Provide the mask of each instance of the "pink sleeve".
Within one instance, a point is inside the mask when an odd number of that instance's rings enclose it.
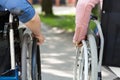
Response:
[[[76,23],[75,21],[76,26],[74,35],[73,40],[73,41],[77,41],[78,42],[84,39],[87,32],[87,29],[88,25],[91,12],[92,8],[100,1],[98,0],[78,0],[78,2],[76,6],[76,18],[75,19]]]

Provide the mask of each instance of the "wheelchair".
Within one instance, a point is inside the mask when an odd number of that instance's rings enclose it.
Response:
[[[23,23],[22,24],[19,20],[17,16],[22,14],[23,12],[24,11],[17,9],[15,9],[11,10],[11,12],[7,11],[2,11],[1,10],[0,15],[2,15],[6,13],[9,17],[8,21],[7,22],[6,21],[2,30],[1,36],[3,37],[0,37],[8,42],[7,48],[8,46],[8,53],[6,54],[9,54],[9,65],[7,65],[8,69],[1,72],[3,73],[0,73],[0,80],[41,80],[41,67],[40,52],[40,48],[37,44],[37,40],[33,35],[32,37],[32,33]]]
[[[101,71],[102,59],[103,55],[104,41],[103,34],[101,28],[100,22],[98,21],[97,17],[93,16],[91,16],[91,19],[97,26],[98,33],[96,35],[93,30],[89,29],[85,40],[82,40],[82,42],[83,46],[81,47],[76,47],[76,56],[74,64],[74,71],[73,69],[74,75],[73,80],[102,80]],[[100,35],[97,35],[98,34]]]

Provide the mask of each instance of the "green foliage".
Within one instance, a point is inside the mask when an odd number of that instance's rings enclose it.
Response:
[[[75,25],[75,16],[71,15],[63,15],[59,16],[51,15],[48,16],[40,15],[41,19],[41,21],[48,25],[52,27],[56,27],[69,31],[74,31]]]
[[[99,20],[100,18],[100,5],[99,4],[95,6],[92,10],[92,14],[98,17]]]
[[[96,25],[93,21],[90,21],[90,25],[89,26],[92,30],[95,29]]]
[[[63,29],[67,31],[74,31],[75,29],[75,15],[70,14],[72,15],[56,15],[58,16],[54,15],[50,15],[44,16],[46,15],[42,14],[39,16],[41,17],[41,21],[46,24],[52,27],[57,27]],[[92,11],[93,15],[99,16],[97,17],[100,18],[99,15],[100,17],[99,10],[98,11],[99,7],[98,4]],[[90,21],[90,28],[94,29],[96,25],[95,24],[93,21]]]

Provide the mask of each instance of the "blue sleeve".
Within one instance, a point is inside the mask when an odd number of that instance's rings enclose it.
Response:
[[[24,23],[25,23],[32,19],[35,14],[35,10],[34,9],[31,5],[27,0],[0,0],[0,5],[5,8],[9,10],[13,8],[17,8],[24,11],[24,13],[20,16],[18,16],[20,21]]]

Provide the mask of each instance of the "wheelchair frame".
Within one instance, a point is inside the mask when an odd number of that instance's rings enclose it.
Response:
[[[9,25],[10,29],[9,28],[9,33],[10,49],[11,65],[11,69],[5,72],[3,76],[2,74],[0,77],[0,80],[28,80],[26,79],[31,80],[41,80],[41,67],[40,63],[41,65],[40,56],[40,52],[39,48],[40,49],[38,45],[37,46],[37,42],[36,38],[32,37],[32,32],[27,28],[26,27],[23,23],[21,26],[21,24],[19,25],[18,30],[23,29],[25,29],[23,33],[21,34],[20,32],[20,38],[21,42],[25,43],[24,44],[20,43],[19,45],[21,45],[23,47],[25,44],[27,48],[26,49],[30,50],[29,48],[31,48],[31,51],[32,52],[27,52],[25,53],[24,49],[22,47],[22,52],[21,56],[22,55],[21,57],[25,56],[26,54],[27,56],[27,53],[32,53],[28,55],[31,55],[31,58],[29,58],[31,70],[29,73],[25,72],[27,67],[28,66],[25,63],[22,62],[26,62],[27,64],[27,59],[28,57],[23,58],[25,59],[21,58],[21,63],[22,65],[21,67],[19,65],[18,66],[16,61],[15,58],[15,51],[14,36],[14,29],[12,24],[14,21],[13,22],[14,18],[15,17],[13,16],[18,14],[18,12],[14,13],[16,12],[13,13],[10,13],[9,21],[10,22],[6,24]],[[28,44],[25,42],[28,42],[24,39],[29,38],[31,39],[29,40],[28,40],[30,45],[31,42],[31,47],[28,46]],[[25,75],[27,76],[24,76],[24,79],[22,74],[22,76],[20,79],[20,77],[23,72],[24,74]],[[21,69],[22,68],[22,70],[18,70],[19,66]],[[23,65],[25,65],[26,65],[26,66],[22,67]],[[27,77],[32,77],[28,79]],[[36,70],[35,68],[37,68],[37,72]],[[23,69],[24,67],[26,69]],[[19,11],[18,9],[17,11]],[[26,36],[27,35],[29,36]],[[22,41],[23,40],[25,41]],[[32,67],[33,66],[35,67]]]
[[[104,41],[103,33],[102,32],[100,23],[95,16],[91,16],[91,20],[93,20],[93,21],[97,26],[100,39],[100,49],[98,53],[98,50],[96,45],[96,41],[94,36],[90,30],[88,30],[87,39],[82,41],[83,46],[81,47],[77,47],[76,50],[76,59],[74,65],[75,65],[74,68],[74,75],[73,80],[102,80],[101,71],[102,59],[103,55]],[[99,53],[99,57],[97,56],[98,54]]]

